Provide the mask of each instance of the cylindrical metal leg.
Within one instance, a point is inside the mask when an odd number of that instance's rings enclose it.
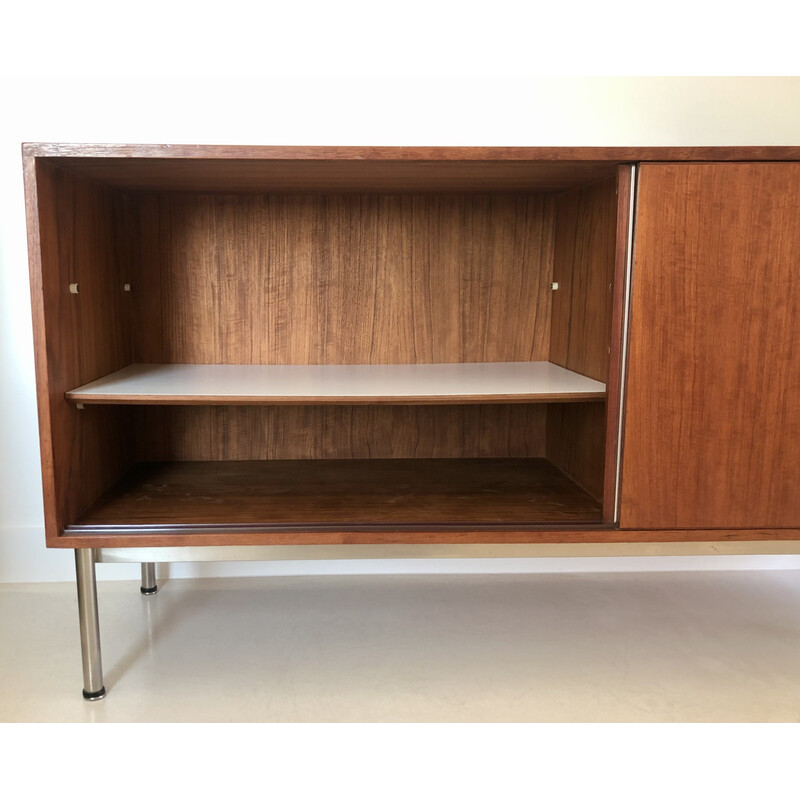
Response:
[[[141,563],[141,571],[142,577],[140,590],[142,594],[147,595],[155,594],[158,590],[155,571],[155,563]]]
[[[95,567],[95,555],[93,549],[75,549],[79,617],[84,681],[83,695],[86,700],[97,700],[105,696],[106,692],[103,681],[100,644],[99,621],[97,601]]]

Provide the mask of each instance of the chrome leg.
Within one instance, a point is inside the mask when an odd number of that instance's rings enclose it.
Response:
[[[105,696],[106,692],[103,682],[95,569],[95,553],[93,549],[75,549],[77,588],[84,684],[83,695],[86,700],[98,700]]]
[[[154,594],[159,590],[156,582],[155,563],[149,562],[141,564],[141,571],[142,575],[140,592],[145,595],[150,595]]]

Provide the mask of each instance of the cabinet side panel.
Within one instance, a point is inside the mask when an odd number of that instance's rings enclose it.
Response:
[[[606,427],[606,404],[602,402],[574,404],[554,404],[547,406],[546,456],[553,464],[570,477],[593,497],[599,501],[603,500]]]
[[[550,359],[553,363],[603,382],[608,381],[612,310],[617,224],[617,182],[614,178],[566,192],[556,197],[553,281],[558,282],[558,289],[552,292],[552,324],[550,344]]]
[[[142,295],[137,299],[136,360],[169,363],[293,364],[368,364],[547,360],[549,348],[552,245],[552,199],[540,194],[233,195],[179,193],[138,195]]]
[[[42,281],[42,255],[43,247],[39,213],[39,183],[45,184],[45,175],[37,175],[37,160],[29,155],[24,155],[23,160],[31,299],[40,447],[42,471],[44,520],[47,539],[52,542],[64,525],[56,499],[53,446],[52,442],[47,355],[47,342],[45,332],[44,289]],[[48,191],[43,184],[42,193]]]
[[[373,406],[171,407],[138,407],[136,411],[140,461],[301,459],[474,458],[541,457],[545,455],[546,406],[538,404],[513,405],[425,406]]]
[[[630,528],[719,528],[796,527],[800,522],[800,369],[800,164],[647,164],[640,169],[621,500],[621,525]]]
[[[120,217],[108,190],[39,162],[35,167],[37,205],[28,211],[37,215],[39,231],[38,269],[32,280],[35,324],[37,328],[39,402],[47,405],[45,412],[41,412],[43,449],[49,441],[49,458],[43,458],[44,481],[48,539],[52,540],[107,488],[116,481],[130,456],[128,409],[104,408],[78,409],[64,400],[64,392],[131,363],[128,298],[117,256]]]
[[[558,282],[558,289],[552,292],[552,320],[549,359],[556,364],[607,383],[609,379],[613,295],[611,290],[614,279],[618,210],[617,181],[616,177],[562,193],[555,200],[555,223],[553,281]],[[552,463],[568,475],[597,499],[603,498],[605,460],[606,418],[604,403],[592,403],[573,408],[555,404],[548,409],[547,456]]]
[[[636,168],[632,165],[621,165],[618,169],[615,255],[612,306],[610,357],[607,386],[605,457],[603,504],[604,522],[615,523],[618,519],[620,452],[625,373],[627,362],[627,323],[628,317],[630,265],[632,250]]]

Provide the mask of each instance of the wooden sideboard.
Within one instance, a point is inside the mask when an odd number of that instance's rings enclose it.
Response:
[[[130,559],[143,562],[143,591],[155,591],[154,561],[200,558],[471,556],[619,552],[800,552],[800,148],[361,148],[29,144],[23,145],[47,545],[76,549],[84,665],[84,697],[103,696],[94,562]]]

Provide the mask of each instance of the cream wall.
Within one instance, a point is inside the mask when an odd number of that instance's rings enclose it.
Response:
[[[0,393],[0,582],[68,580],[73,576],[71,553],[44,549],[20,146],[22,141],[342,145],[800,145],[800,78],[681,78],[371,79],[115,79],[0,78],[4,118],[0,128],[0,384],[6,389]],[[513,571],[570,570],[798,568],[800,558],[792,557],[557,559],[529,561],[368,562],[172,565],[171,576],[206,575],[426,571]],[[131,578],[137,571],[130,565],[102,565],[99,578]]]

